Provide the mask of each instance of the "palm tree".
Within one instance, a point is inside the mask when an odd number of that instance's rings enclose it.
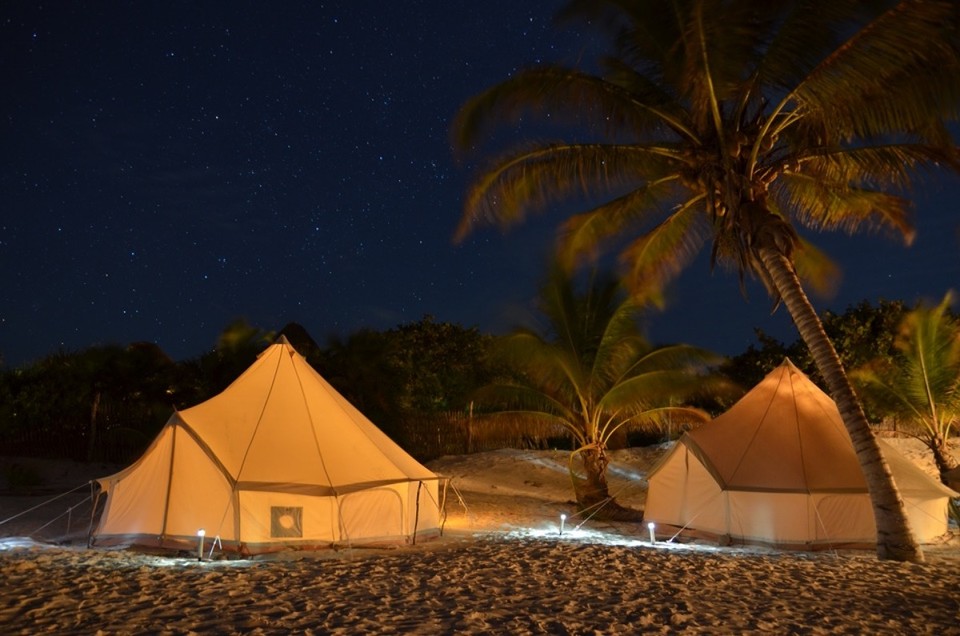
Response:
[[[770,2],[751,0],[573,0],[564,15],[587,18],[612,32],[616,56],[603,60],[603,75],[552,66],[523,71],[465,103],[453,127],[456,145],[471,149],[495,122],[517,124],[526,116],[565,122],[573,141],[517,147],[488,166],[470,187],[457,237],[462,237],[480,223],[496,223],[506,228],[556,201],[573,199],[589,209],[568,219],[561,228],[559,251],[569,265],[617,239],[630,239],[620,254],[635,288],[666,284],[708,243],[713,261],[762,281],[775,302],[785,304],[839,408],[858,455],[874,504],[880,558],[922,562],[923,555],[908,526],[900,497],[852,387],[799,278],[815,288],[833,279],[828,261],[798,233],[796,225],[818,230],[884,229],[910,240],[909,201],[903,193],[921,169],[939,166],[960,171],[958,152],[943,122],[957,118],[960,99],[959,5],[949,0],[801,0]]]
[[[931,451],[943,482],[947,483],[946,474],[957,466],[948,449],[948,442],[952,433],[960,428],[960,321],[949,313],[952,295],[949,291],[937,307],[920,306],[905,316],[894,344],[899,357],[892,361],[887,358],[880,358],[851,372],[851,377],[866,398],[876,401],[884,410],[901,420],[914,425],[918,436]]]
[[[682,399],[729,387],[720,378],[703,374],[711,365],[720,361],[707,352],[684,345],[653,348],[642,335],[637,322],[639,306],[634,299],[625,298],[620,285],[613,277],[597,279],[584,295],[576,293],[572,279],[557,267],[542,295],[540,307],[545,323],[543,330],[520,329],[498,342],[496,358],[513,373],[512,378],[481,388],[474,396],[478,405],[491,413],[487,418],[508,419],[536,435],[569,434],[576,444],[569,461],[576,499],[580,508],[605,518],[640,519],[642,514],[619,506],[610,495],[605,474],[608,462],[607,449],[610,439],[619,432],[669,423],[701,423],[710,417],[700,409],[677,406]],[[578,476],[577,463],[582,467],[582,478]]]

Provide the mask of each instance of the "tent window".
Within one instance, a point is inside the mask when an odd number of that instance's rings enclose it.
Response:
[[[303,534],[302,525],[302,507],[276,506],[271,506],[271,538],[302,538]]]

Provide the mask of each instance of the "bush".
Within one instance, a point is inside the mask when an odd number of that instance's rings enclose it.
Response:
[[[14,462],[3,467],[2,474],[8,488],[13,491],[24,491],[44,485],[44,480],[38,471],[32,466]]]

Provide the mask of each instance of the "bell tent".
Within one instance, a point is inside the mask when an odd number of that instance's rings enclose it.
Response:
[[[201,529],[210,541],[218,537],[224,548],[252,554],[292,547],[313,548],[335,545],[409,542],[424,534],[437,534],[440,523],[439,477],[408,455],[334,389],[282,337],[223,392],[196,406],[174,413],[144,455],[127,469],[98,481],[106,501],[92,540],[97,545],[138,545],[182,548],[196,546]]]
[[[644,519],[695,535],[721,537],[735,543],[761,543],[784,547],[868,546],[876,543],[876,526],[866,484],[852,445],[834,401],[787,359],[727,411],[705,425],[684,434],[650,474]],[[918,540],[925,543],[947,531],[949,498],[959,495],[925,473],[881,438],[880,445],[905,504],[910,525]]]

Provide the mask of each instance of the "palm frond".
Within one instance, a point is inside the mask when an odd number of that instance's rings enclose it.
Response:
[[[943,167],[960,169],[956,149],[917,143],[883,143],[856,147],[806,147],[801,153],[784,159],[785,163],[794,162],[796,167],[793,171],[832,183],[873,188],[888,188],[904,190],[913,186],[919,170]]]
[[[608,322],[594,357],[592,371],[592,394],[601,396],[608,388],[621,380],[629,371],[637,357],[651,347],[642,335],[637,322],[637,318],[640,306],[631,299],[622,303],[615,314]]]
[[[952,294],[948,292],[940,304],[932,308],[921,307],[911,312],[905,317],[894,345],[903,354],[904,362],[903,375],[913,378],[913,382],[908,384],[911,397],[918,401],[953,411],[960,410],[960,323],[948,313],[953,299]]]
[[[507,413],[514,414],[523,413],[527,417],[553,422],[558,421],[576,421],[577,415],[569,410],[567,404],[555,398],[547,393],[529,385],[511,384],[502,383],[488,385],[479,389],[475,392],[474,399],[483,406],[481,413]]]
[[[608,427],[605,433],[608,438],[619,430],[633,431],[670,430],[678,432],[692,428],[710,421],[710,415],[706,411],[694,407],[672,406],[665,406],[646,410],[615,422],[613,426]]]
[[[623,301],[622,287],[615,277],[594,272],[584,293],[578,293],[574,279],[574,270],[554,264],[547,285],[541,290],[539,307],[547,321],[550,332],[547,337],[551,347],[562,349],[566,354],[580,360],[584,369],[590,366],[610,321],[615,319]]]
[[[910,131],[925,127],[934,112],[943,117],[956,118],[960,94],[960,50],[956,44],[957,5],[949,0],[901,1],[858,31],[811,71],[785,99],[795,101],[805,116],[821,122],[837,133],[840,139],[855,137],[877,137],[893,131]]]
[[[558,234],[558,258],[564,267],[570,268],[579,261],[588,259],[594,261],[598,255],[602,244],[620,234],[625,233],[645,220],[662,214],[661,203],[668,199],[676,186],[678,175],[672,175],[643,184],[624,195],[603,204],[587,212],[571,216],[560,227]]]
[[[906,416],[909,420],[921,421],[925,419],[926,413],[918,409],[917,403],[910,397],[909,393],[898,379],[894,378],[890,371],[881,367],[876,363],[871,363],[849,371],[851,380],[871,403],[879,405],[885,410],[898,413],[901,417]]]
[[[775,88],[778,92],[787,93],[812,71],[820,61],[836,48],[839,42],[843,41],[844,35],[838,31],[836,26],[849,23],[849,17],[862,0],[802,0],[798,2],[779,2],[757,3],[747,1],[752,5],[761,5],[769,11],[776,11],[776,28],[769,31],[769,38],[758,59],[754,80],[757,85]]]
[[[621,261],[630,269],[627,278],[629,289],[636,291],[661,289],[690,263],[708,239],[711,233],[704,216],[704,196],[700,195],[690,199],[671,213],[667,218],[645,234],[634,240],[621,254]]]
[[[794,264],[797,275],[805,285],[822,297],[829,298],[834,295],[842,279],[842,273],[837,263],[805,238],[800,237],[794,255]]]
[[[602,126],[601,131],[619,136],[627,134],[636,138],[652,128],[673,129],[682,134],[689,134],[683,118],[684,112],[654,83],[635,76],[627,91],[625,87],[596,76],[561,67],[545,67],[521,71],[509,79],[472,98],[460,109],[451,127],[454,145],[461,149],[469,148],[490,131],[491,126],[517,124],[527,115],[547,116],[558,123],[573,123],[588,131],[594,126]]]
[[[543,209],[547,204],[578,195],[589,197],[606,195],[619,188],[635,187],[647,180],[655,180],[676,172],[684,159],[680,154],[664,146],[657,147],[595,144],[581,145],[556,144],[539,147],[507,156],[482,173],[468,193],[463,215],[454,240],[460,240],[478,223],[494,223],[506,228],[525,219],[528,211]]]
[[[618,56],[645,74],[664,84],[676,86],[677,82],[667,80],[679,76],[682,63],[677,51],[682,23],[675,4],[658,0],[572,0],[557,15],[559,21],[577,20],[585,24],[598,25],[615,44]]]
[[[641,374],[656,370],[669,369],[684,370],[698,375],[703,374],[716,367],[724,361],[724,357],[705,349],[685,344],[673,344],[655,348],[651,347],[638,357],[631,369],[631,375]]]
[[[700,395],[703,389],[701,378],[686,371],[666,369],[664,370],[652,371],[631,377],[619,383],[605,394],[599,404],[600,409],[604,411],[615,411],[627,409],[631,412],[643,411],[662,404],[664,395],[670,395],[678,402],[688,401],[693,397]]]
[[[497,344],[497,355],[502,363],[522,371],[534,385],[553,392],[562,391],[578,391],[582,385],[584,372],[575,355],[564,349],[560,349],[532,333],[520,331],[505,337]]]
[[[733,114],[733,108],[722,109],[721,104],[735,104],[742,100],[758,60],[766,48],[770,30],[776,24],[781,8],[778,3],[760,3],[743,0],[730,0],[723,2],[691,2],[682,12],[687,23],[688,67],[684,80],[692,103],[697,100],[698,91],[705,91],[701,96],[705,105],[708,100],[715,102],[709,106],[716,121],[722,121]]]
[[[960,322],[949,313],[952,295],[949,291],[939,305],[932,307],[920,306],[908,313],[901,323],[894,345],[898,355],[892,360],[879,358],[852,372],[851,377],[872,402],[906,422],[927,431],[928,436],[945,440],[960,422]]]
[[[649,123],[644,129],[637,126],[628,129],[641,141],[652,135],[659,139],[669,139],[671,131],[678,139],[698,145],[701,141],[689,117],[689,113],[671,92],[649,75],[641,73],[619,58],[606,58],[602,61],[605,68],[604,78],[606,82],[620,87],[629,93],[634,107],[651,114]],[[608,125],[607,132],[614,138],[618,138],[626,132]]]
[[[780,208],[790,210],[794,219],[805,226],[817,230],[840,230],[851,234],[859,230],[884,230],[903,239],[908,244],[913,240],[914,230],[910,220],[911,204],[908,199],[888,193],[851,187],[843,183],[829,182],[807,174],[785,173],[774,185],[771,191],[778,200]]]

